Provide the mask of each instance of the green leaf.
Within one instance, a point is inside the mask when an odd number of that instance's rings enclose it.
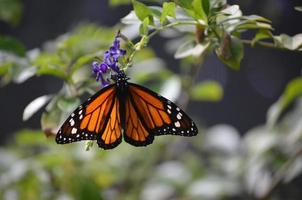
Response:
[[[284,94],[283,93],[282,98],[283,106],[286,107],[291,103],[298,97],[302,95],[302,78],[300,77],[289,82],[286,87]]]
[[[193,0],[176,0],[175,2],[181,7],[188,9],[192,9],[192,4]]]
[[[58,77],[65,79],[66,77],[66,71],[65,73],[66,68],[65,63],[61,60],[57,54],[42,53],[33,61],[33,65],[37,66],[37,74],[40,75],[50,75]]]
[[[0,75],[4,75],[1,78],[2,84],[6,84],[10,82],[10,81],[14,81],[16,83],[21,83],[23,82],[34,75],[35,75],[36,69],[36,68],[32,66],[29,62],[28,57],[20,57],[16,55],[9,52],[3,51],[0,50]]]
[[[142,35],[147,35],[148,33],[148,27],[150,23],[149,17],[148,17],[144,19],[140,26],[139,30],[141,35],[144,36]]]
[[[0,20],[2,20],[6,22],[12,24],[10,25],[16,26],[19,22],[21,18],[22,12],[22,5],[20,0],[0,0]]]
[[[26,50],[25,52],[25,48],[21,42],[14,38],[7,36],[0,36],[0,50],[4,50],[15,54],[19,56],[25,56]]]
[[[193,0],[192,2],[192,6],[195,13],[195,18],[200,19],[206,22],[207,22],[207,15],[203,7],[203,0]]]
[[[58,99],[57,104],[58,108],[62,110],[63,111],[67,112],[71,112],[79,106],[80,102],[80,100],[78,98],[74,97],[68,97],[70,98],[64,97],[62,97]]]
[[[302,6],[298,6],[294,7],[295,10],[301,12],[302,12]]]
[[[178,1],[174,1],[181,7],[182,7],[187,14],[188,15],[194,19],[199,21],[199,23],[204,24],[206,24],[206,20],[207,21],[203,10],[201,0],[176,0]]]
[[[220,60],[225,64],[231,68],[235,70],[239,70],[241,61],[243,59],[244,53],[244,49],[241,40],[233,36],[226,35],[223,39],[219,48],[216,49],[216,53]]]
[[[133,5],[133,8],[137,17],[143,22],[145,18],[150,17],[148,16],[152,16],[152,13],[150,9],[144,4],[140,2],[134,0],[132,1]]]
[[[250,21],[255,21],[262,22],[271,23],[271,20],[268,19],[264,17],[257,15],[251,15],[247,16],[242,16],[242,18],[247,20]]]
[[[45,95],[41,96],[35,99],[27,105],[23,112],[23,121],[25,121],[27,120],[42,107],[49,101],[52,96],[53,95]]]
[[[284,92],[277,102],[272,105],[269,109],[267,115],[267,123],[269,127],[271,127],[275,124],[283,110],[287,108],[295,99],[302,96],[302,78],[300,77],[295,79],[294,79],[288,83]]]
[[[47,145],[47,142],[49,145],[49,141],[46,140],[45,137],[42,132],[37,130],[24,129],[22,130],[17,132],[15,136],[16,143],[21,146],[24,145],[26,145],[26,147],[36,145]]]
[[[174,17],[175,19],[175,12],[176,6],[174,2],[164,2],[163,5],[163,9],[162,13],[160,17],[160,22],[162,25],[165,21],[167,16]]]
[[[94,59],[97,56],[94,54],[88,54],[84,55],[78,58],[72,66],[72,74],[78,70],[80,68],[87,64],[91,64]]]
[[[190,95],[194,100],[213,101],[218,101],[222,99],[223,95],[223,89],[219,83],[215,81],[205,81],[200,83],[199,83],[192,88],[191,87]]]
[[[244,22],[246,23],[242,23],[242,22],[238,25],[236,27],[236,31],[242,30],[257,29],[264,29],[273,30],[272,26],[270,24],[261,22],[249,21]]]
[[[284,34],[278,35],[280,36],[275,36],[274,39],[278,47],[287,48],[285,49],[294,50],[301,50],[302,46],[302,33],[295,35],[291,37],[291,36]]]
[[[194,41],[188,41],[179,46],[179,47],[176,52],[174,56],[177,60],[178,59],[184,58],[190,56],[198,57],[202,55],[208,48],[210,46],[210,42],[206,41],[205,42],[196,44]]]
[[[9,70],[13,65],[13,63],[9,62],[3,62],[5,63],[0,63],[0,75],[3,76],[7,74]]]
[[[208,15],[210,10],[210,0],[202,0],[202,3],[203,9],[206,15]]]
[[[269,30],[265,29],[260,29],[255,35],[255,36],[252,41],[251,45],[254,46],[256,42],[260,41],[261,40],[271,38],[273,36],[271,32]]]
[[[110,0],[109,3],[110,6],[117,6],[131,4],[131,0]]]

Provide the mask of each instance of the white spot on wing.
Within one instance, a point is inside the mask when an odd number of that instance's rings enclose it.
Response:
[[[69,121],[71,126],[74,126],[75,122],[73,118],[72,117]]]
[[[72,128],[71,133],[73,134],[77,133],[77,128]]]
[[[178,121],[174,123],[175,125],[175,127],[180,127],[180,125],[179,121]]]
[[[181,113],[178,113],[177,115],[177,119],[181,120],[180,119],[182,118]]]
[[[168,109],[167,111],[170,115],[171,114],[171,110]]]

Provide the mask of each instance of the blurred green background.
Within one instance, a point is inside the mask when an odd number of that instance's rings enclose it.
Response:
[[[196,82],[204,83],[197,89],[198,95],[189,99],[184,96],[182,85],[187,79],[187,65],[193,60],[187,59],[176,60],[174,56],[178,38],[170,39],[171,35],[168,31],[153,37],[148,46],[135,56],[134,66],[127,71],[133,82],[137,82],[146,86],[176,102],[185,109],[198,125],[200,134],[193,138],[186,138],[171,136],[157,137],[152,145],[145,148],[136,148],[124,142],[113,150],[105,151],[94,145],[89,151],[85,151],[85,142],[75,143],[68,145],[57,145],[52,134],[54,127],[67,115],[57,115],[63,110],[69,113],[87,97],[99,88],[91,74],[90,61],[95,56],[101,56],[103,51],[109,47],[116,32],[119,28],[131,39],[137,36],[133,29],[127,29],[120,25],[120,19],[125,16],[133,9],[129,1],[68,0],[64,1],[0,0],[0,74],[2,75],[0,93],[0,145],[0,199],[57,199],[61,200],[78,199],[228,199],[300,199],[302,195],[300,188],[302,181],[301,171],[302,167],[301,146],[302,128],[302,83],[301,78],[302,60],[301,53],[256,47],[245,46],[245,54],[239,71],[232,70],[219,61],[213,52],[209,54],[196,78]],[[242,2],[228,1],[229,4],[238,4],[244,14],[257,14],[272,20],[275,35],[286,33],[291,36],[302,32],[302,28],[298,23],[302,18],[302,13],[293,9],[301,2],[286,0],[267,0],[259,2],[249,0]],[[31,117],[31,112],[24,116],[24,108],[35,98],[43,96],[41,107],[55,94],[59,95],[52,101],[54,106],[48,105]],[[65,82],[85,85],[80,99],[64,95],[71,90]],[[70,57],[77,58],[73,65],[74,74],[70,78],[57,68],[68,62]],[[244,37],[249,38],[251,33],[246,33]]]

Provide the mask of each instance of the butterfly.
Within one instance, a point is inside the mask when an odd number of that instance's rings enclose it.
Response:
[[[107,86],[100,90],[81,105],[68,117],[59,130],[56,136],[56,143],[63,144],[84,140],[96,140],[100,148],[107,149],[111,149],[119,145],[123,138],[128,143],[135,146],[145,146],[152,143],[155,136],[171,134],[171,135],[194,136],[199,132],[195,124],[185,112],[169,100],[150,90],[142,86],[128,82],[129,79],[122,70],[114,77],[115,83]]]

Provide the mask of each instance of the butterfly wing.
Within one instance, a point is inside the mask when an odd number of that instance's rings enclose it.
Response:
[[[189,136],[193,136],[197,134],[198,130],[195,124],[188,116],[188,115],[172,102],[165,98],[146,88],[136,84],[129,83],[128,96],[126,100],[126,115],[125,132],[124,137],[127,142],[136,146],[144,146],[152,143],[154,136],[159,135],[165,135],[169,134],[176,135]]]
[[[155,137],[151,134],[151,130],[148,128],[143,120],[143,115],[138,110],[130,95],[127,96],[125,103],[125,119],[124,136],[124,140],[129,143],[135,146],[145,146],[152,143],[154,138]]]
[[[98,92],[90,98],[75,110],[67,119],[63,124],[59,130],[56,136],[56,142],[59,144],[64,144],[84,140],[100,140],[99,144],[103,149],[112,148],[118,145],[121,141],[121,136],[116,135],[116,140],[111,139],[106,141],[102,143],[102,135],[108,135],[107,131],[109,131],[107,123],[109,121],[111,122],[113,117],[119,118],[118,113],[113,116],[113,110],[118,106],[116,103],[116,92],[114,84],[104,88]],[[122,128],[115,126],[114,129]],[[113,133],[111,129],[109,133]]]
[[[120,109],[119,101],[117,97],[116,96],[113,100],[112,107],[110,110],[109,115],[106,120],[104,124],[105,124],[104,129],[100,135],[98,136],[97,140],[99,147],[103,148],[104,149],[111,149],[115,147],[122,142],[122,129],[120,115]]]

